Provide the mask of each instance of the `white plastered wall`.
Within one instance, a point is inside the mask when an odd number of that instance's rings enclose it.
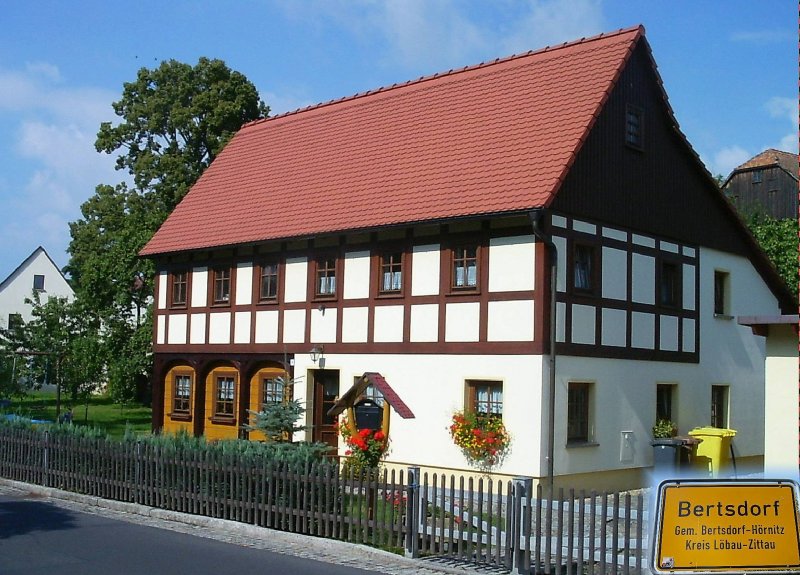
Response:
[[[448,430],[453,412],[464,408],[466,380],[484,380],[503,381],[503,421],[512,434],[512,450],[498,473],[514,475],[536,475],[543,471],[543,396],[542,392],[543,370],[541,356],[491,356],[417,355],[412,358],[404,355],[342,355],[325,353],[325,370],[339,370],[340,395],[352,386],[353,378],[368,371],[381,373],[414,414],[416,418],[404,419],[392,411],[390,432],[391,450],[386,461],[403,465],[411,464],[439,468],[471,470],[460,451],[453,443]],[[306,353],[295,356],[295,375],[303,374],[304,384],[295,386],[295,397],[306,403],[314,366]],[[297,439],[304,439],[304,434],[298,434]],[[311,417],[310,405],[306,417]],[[341,454],[345,449],[340,441]]]
[[[798,426],[800,419],[798,380],[798,340],[793,325],[770,325],[766,345],[767,350],[765,394],[765,409],[767,416],[765,422],[765,476],[796,478],[798,473],[798,461],[800,457]]]
[[[695,427],[710,425],[711,385],[730,385],[729,426],[737,431],[734,443],[736,457],[760,456],[763,452],[765,405],[764,401],[765,361],[765,339],[753,335],[749,327],[738,325],[733,317],[716,318],[713,313],[714,269],[721,269],[730,273],[731,315],[777,315],[777,301],[746,258],[701,248],[699,265],[700,281],[700,362],[696,364],[675,362],[658,362],[557,356],[557,399],[556,454],[556,475],[583,473],[606,470],[619,470],[652,465],[651,429],[655,419],[656,383],[673,381],[677,386],[677,405],[673,405],[673,416],[682,435]],[[592,446],[566,448],[566,406],[569,381],[593,383],[590,418]],[[797,357],[795,348],[794,363],[795,375]],[[634,336],[637,329],[634,317]]]

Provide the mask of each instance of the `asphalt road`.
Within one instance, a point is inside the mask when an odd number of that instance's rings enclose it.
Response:
[[[0,495],[0,575],[157,575],[161,574],[224,575],[230,573],[329,575],[350,575],[375,573],[345,565],[336,565],[215,540],[63,508],[43,500],[5,495]]]

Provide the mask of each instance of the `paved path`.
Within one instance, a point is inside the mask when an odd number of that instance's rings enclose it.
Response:
[[[133,504],[102,499],[29,484],[16,482],[0,478],[0,494],[43,500],[59,507],[179,532],[247,547],[251,547],[334,564],[355,567],[389,575],[435,575],[443,573],[465,575],[506,573],[498,569],[469,564],[461,564],[442,558],[411,559],[366,546],[278,531],[232,521],[180,513]]]

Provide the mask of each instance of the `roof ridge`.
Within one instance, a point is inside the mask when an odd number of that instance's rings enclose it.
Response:
[[[369,96],[412,85],[420,84],[428,81],[471,71],[543,53],[550,52],[633,32],[638,31],[638,36],[644,35],[645,29],[642,24],[625,28],[621,28],[612,32],[604,32],[596,35],[554,45],[549,45],[542,48],[478,63],[473,65],[469,65],[459,68],[452,68],[445,72],[439,72],[415,79],[380,87],[351,95],[311,105],[265,118],[258,119],[244,124],[241,128],[246,128],[262,123],[292,116],[344,102],[352,101]]]

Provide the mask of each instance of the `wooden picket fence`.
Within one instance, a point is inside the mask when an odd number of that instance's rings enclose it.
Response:
[[[561,490],[551,493],[533,487],[531,478],[500,481],[473,479],[442,474],[420,474],[419,468],[357,474],[325,461],[295,467],[258,457],[210,450],[176,450],[145,442],[116,442],[31,429],[0,426],[0,477],[118,501],[248,523],[269,528],[375,546],[417,557],[436,556],[519,573],[537,573],[605,575],[611,573],[639,575],[646,572],[646,501],[642,495],[581,493]]]

